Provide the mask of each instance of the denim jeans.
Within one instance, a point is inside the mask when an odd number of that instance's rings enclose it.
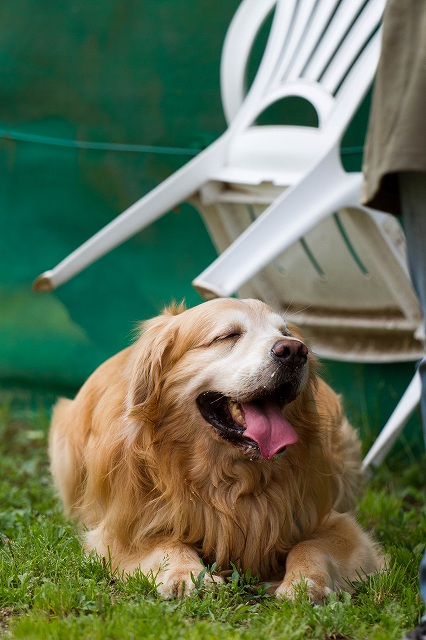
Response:
[[[407,243],[407,250],[410,274],[416,292],[420,302],[426,325],[426,173],[405,172],[399,174],[400,197]],[[421,408],[424,438],[426,447],[426,355],[420,363],[419,368],[422,383]],[[426,604],[426,550],[420,566],[420,587],[423,600]]]
[[[420,585],[421,595],[424,602],[426,603],[426,551],[425,551],[420,567]],[[422,619],[426,621],[426,612]]]

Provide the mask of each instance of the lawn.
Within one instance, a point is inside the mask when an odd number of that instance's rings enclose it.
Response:
[[[372,530],[389,555],[389,568],[386,573],[358,581],[354,594],[332,594],[323,606],[310,606],[303,591],[295,603],[279,602],[251,577],[234,574],[228,583],[208,592],[201,588],[183,601],[164,601],[157,596],[152,579],[139,574],[125,580],[98,557],[83,555],[74,527],[62,516],[60,505],[51,486],[46,453],[49,412],[44,403],[34,409],[34,402],[16,402],[4,399],[0,405],[0,637],[21,639],[90,639],[127,640],[139,638],[167,639],[234,639],[249,640],[270,639],[371,640],[376,639],[397,640],[418,621],[422,608],[418,593],[418,566],[426,540],[426,479],[425,460],[417,461],[406,453],[382,468],[369,480],[357,512],[358,518],[367,529]]]

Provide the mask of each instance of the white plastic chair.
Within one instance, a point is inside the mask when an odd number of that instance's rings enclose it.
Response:
[[[344,173],[340,159],[340,145],[343,134],[363,95],[366,85],[360,86],[358,72],[368,83],[372,76],[364,75],[367,66],[374,75],[376,59],[370,50],[344,78],[351,61],[348,51],[360,35],[357,22],[345,37],[345,51],[338,63],[341,49],[331,61],[327,52],[328,67],[324,73],[324,35],[317,49],[306,35],[306,24],[301,19],[296,39],[301,38],[277,73],[281,81],[262,103],[263,108],[278,97],[292,93],[309,97],[319,114],[318,148],[308,142],[309,151],[316,150],[316,160],[297,175],[298,163],[305,151],[302,128],[269,127],[269,140],[260,127],[252,127],[235,140],[233,184],[200,195],[196,202],[221,256],[192,283],[204,297],[225,296],[234,293],[262,298],[273,306],[283,308],[310,335],[316,351],[324,356],[340,360],[372,362],[420,359],[423,351],[422,338],[416,336],[422,320],[420,307],[411,285],[406,264],[405,237],[395,218],[359,206],[362,173]],[[421,390],[419,378],[416,374],[364,461],[364,469],[381,463],[419,402]],[[244,101],[242,71],[233,62],[233,45],[225,46],[222,67],[223,102],[229,119]],[[262,164],[263,157],[252,152],[258,146],[277,173],[269,182],[249,191],[240,167],[245,166],[256,172],[256,163]],[[323,87],[332,94],[333,64],[340,74],[333,88],[340,84],[332,105],[328,105],[323,114],[312,96]],[[367,5],[358,17],[366,28],[362,36],[367,40],[383,4]],[[362,4],[327,3],[331,11],[339,4],[334,19],[345,17],[352,20]],[[308,66],[303,68],[309,48],[311,57]],[[279,170],[287,168],[287,183]],[[309,25],[320,32],[324,24]],[[280,192],[270,184],[288,187]],[[226,181],[225,175],[218,174],[218,180]],[[327,28],[333,30],[333,20]]]
[[[404,237],[396,221],[388,215],[372,212],[359,206],[361,174],[344,172],[340,159],[341,138],[373,81],[380,49],[380,21],[386,0],[243,0],[230,26],[223,49],[221,72],[222,100],[229,127],[223,135],[209,147],[101,230],[53,269],[42,274],[35,282],[35,290],[50,290],[69,280],[74,275],[184,200],[192,200],[196,204],[221,255],[193,283],[204,296],[226,296],[235,292],[258,297],[287,312],[310,335],[315,351],[324,356],[351,361],[389,361],[415,359],[421,355],[421,345],[412,335],[421,321],[420,308],[411,287],[405,264]],[[318,128],[284,125],[258,126],[255,121],[270,105],[291,96],[299,96],[313,105],[318,115]],[[274,14],[265,50],[251,87],[245,92],[246,69],[255,38],[272,10]]]
[[[104,254],[136,233],[182,201],[188,199],[214,180],[256,185],[265,180],[282,188],[300,181],[317,163],[320,158],[336,155],[335,146],[372,82],[379,53],[379,35],[377,31],[385,0],[244,0],[237,11],[229,29],[224,46],[222,70],[224,107],[230,125],[221,137],[182,168],[137,202],[52,269],[42,274],[34,283],[35,290],[49,290],[61,285]],[[320,128],[302,127],[254,127],[255,119],[267,106],[288,95],[300,95],[314,104],[320,120]],[[269,14],[275,7],[275,13],[266,47],[257,73],[248,93],[244,98],[244,74],[255,37]],[[202,197],[211,197],[212,190],[207,188]],[[357,189],[358,181],[348,180]]]

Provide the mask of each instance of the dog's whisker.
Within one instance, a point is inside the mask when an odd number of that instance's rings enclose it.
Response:
[[[302,313],[307,310],[314,306],[312,305],[314,304],[309,304],[304,307],[293,312],[292,315],[296,316],[301,313]]]

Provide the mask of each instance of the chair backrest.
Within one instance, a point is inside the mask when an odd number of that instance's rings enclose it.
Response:
[[[256,119],[268,106],[287,96],[299,96],[310,101],[317,110],[320,126],[341,133],[347,126],[372,82],[376,68],[380,50],[380,26],[385,0],[261,0],[244,0],[237,11],[227,33],[223,49],[221,67],[221,83],[223,108],[230,127],[244,128],[254,124]],[[246,87],[247,67],[256,37],[272,11],[274,14],[262,60],[249,91]]]

